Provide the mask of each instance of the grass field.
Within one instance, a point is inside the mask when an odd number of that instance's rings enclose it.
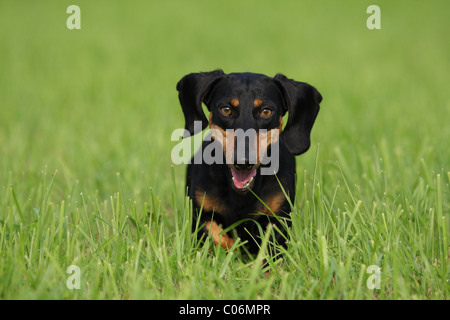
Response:
[[[239,1],[0,1],[0,299],[449,299],[450,141],[450,63],[449,20],[450,2],[444,1]],[[174,85],[186,73],[218,69],[228,72],[249,71],[274,75],[279,72],[297,80],[312,83],[325,97],[312,134],[312,148],[297,159],[297,195],[293,210],[290,240],[282,259],[267,256],[272,270],[269,278],[238,250],[228,254],[207,242],[200,246],[191,234],[189,204],[184,195],[185,166],[172,166],[170,152],[176,143],[169,140],[173,130],[185,126]],[[66,8],[72,3],[81,7],[81,30],[68,30]],[[368,30],[366,8],[373,3],[381,7],[381,30]],[[69,265],[79,266],[81,289],[70,290],[67,286]],[[366,283],[374,279],[367,269],[371,264],[380,268],[380,289],[370,289]],[[264,249],[256,260],[266,256]]]

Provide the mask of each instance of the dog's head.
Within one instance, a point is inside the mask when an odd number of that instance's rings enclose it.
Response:
[[[280,136],[289,152],[294,155],[300,155],[310,148],[310,133],[317,114],[322,97],[314,87],[306,83],[294,81],[279,73],[273,78],[261,74],[247,73],[235,73],[225,74],[221,69],[210,72],[192,73],[185,76],[178,82],[177,87],[179,98],[186,121],[186,129],[192,136],[194,132],[194,121],[200,121],[202,125],[202,130],[210,126],[212,137],[222,145],[226,162],[230,168],[230,176],[237,191],[245,192],[251,186],[259,168],[264,154],[270,151],[271,145],[277,143]],[[282,118],[288,111],[288,121],[282,133]],[[202,109],[203,102],[210,112],[208,120]],[[242,145],[244,152],[239,152]]]

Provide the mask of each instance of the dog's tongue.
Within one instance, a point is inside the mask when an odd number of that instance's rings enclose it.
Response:
[[[238,189],[243,189],[248,182],[249,184],[250,179],[256,175],[256,169],[249,171],[238,171],[232,168],[231,169],[232,175],[234,179],[233,180],[234,186]]]

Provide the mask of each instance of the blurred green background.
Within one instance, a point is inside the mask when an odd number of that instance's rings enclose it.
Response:
[[[350,153],[352,148],[364,149],[370,153],[372,147],[383,142],[389,150],[405,155],[403,170],[412,170],[417,156],[430,158],[436,171],[449,162],[448,150],[450,101],[448,88],[450,56],[448,11],[450,7],[449,1],[376,1],[381,9],[381,30],[368,30],[366,26],[368,1],[94,1],[75,1],[81,8],[81,30],[68,30],[66,8],[74,1],[0,1],[0,123],[1,181],[18,179],[18,174],[31,175],[47,166],[51,172],[59,168],[69,185],[77,180],[107,196],[116,190],[110,182],[117,172],[127,173],[128,181],[138,188],[150,186],[159,189],[170,167],[171,131],[184,126],[175,88],[177,81],[186,73],[223,68],[225,72],[249,71],[274,75],[279,72],[297,80],[310,83],[317,87],[324,97],[322,108],[313,131],[313,145],[319,143],[325,159],[332,157],[335,147]],[[307,153],[305,161],[315,156]]]

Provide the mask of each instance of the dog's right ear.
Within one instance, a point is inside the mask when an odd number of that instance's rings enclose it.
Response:
[[[208,121],[202,109],[202,103],[205,97],[217,80],[224,76],[224,72],[220,69],[214,71],[208,72],[192,73],[185,76],[177,83],[176,89],[178,90],[180,103],[185,117],[185,128],[191,136],[194,135],[194,121],[202,121],[202,130],[208,126]]]

